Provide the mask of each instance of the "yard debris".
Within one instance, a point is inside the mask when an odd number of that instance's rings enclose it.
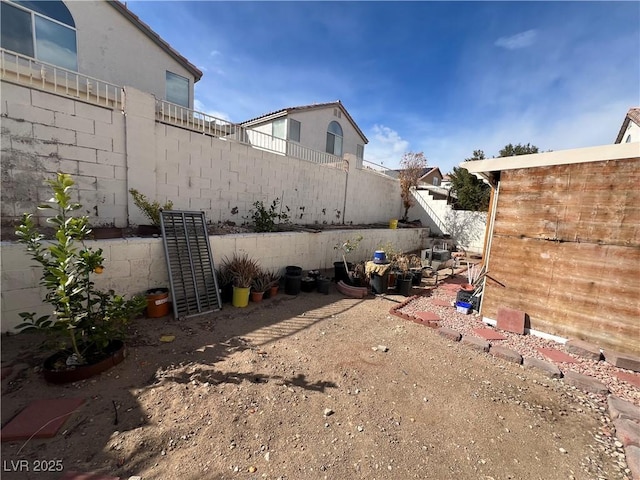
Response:
[[[175,339],[176,338],[175,335],[162,335],[160,338],[160,342],[167,343],[173,342]]]
[[[323,413],[324,416],[326,417],[330,416],[335,413],[333,409],[329,408],[326,408]]]

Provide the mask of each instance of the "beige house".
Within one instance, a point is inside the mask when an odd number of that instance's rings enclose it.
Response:
[[[128,85],[152,94],[156,97],[192,109],[194,98],[194,85],[202,76],[202,72],[176,51],[156,33],[119,1],[74,1],[16,2],[9,0],[1,0],[0,11],[2,22],[0,45],[3,49],[30,58],[120,86]],[[133,48],[137,54],[130,55]]]
[[[343,158],[345,154],[353,154],[361,164],[364,157],[364,147],[369,141],[339,100],[335,102],[315,104],[286,108],[265,114],[239,124],[251,131],[259,132],[264,135],[256,135],[254,140],[249,132],[249,139],[254,143],[259,138],[268,138],[272,145],[262,147],[289,155],[305,158],[296,151],[298,146],[317,151],[326,153],[331,156]]]

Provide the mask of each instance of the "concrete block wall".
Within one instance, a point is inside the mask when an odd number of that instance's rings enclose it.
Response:
[[[358,248],[349,254],[348,261],[370,260],[379,245],[392,242],[397,250],[411,251],[425,248],[429,234],[428,228],[391,230],[387,229],[370,229],[328,230],[320,233],[298,232],[228,235],[209,237],[215,266],[219,265],[225,257],[230,258],[234,252],[245,253],[258,260],[264,269],[280,270],[289,265],[298,265],[304,269],[331,268],[334,262],[340,260],[340,253],[332,247],[358,235],[364,236]],[[86,242],[88,247],[103,248],[104,274],[92,276],[97,288],[103,290],[113,289],[119,294],[131,295],[143,293],[150,288],[170,286],[162,239],[156,238],[130,238]],[[0,242],[0,266],[2,273],[1,294],[1,332],[11,331],[20,321],[19,312],[35,312],[41,315],[50,313],[51,308],[42,302],[45,292],[39,285],[41,269],[34,266],[23,245],[9,242]]]
[[[44,179],[52,178],[57,171],[73,174],[78,186],[77,198],[95,226],[105,225],[126,226],[127,213],[126,184],[127,185],[124,119],[121,112],[41,91],[20,86],[3,81],[1,107],[1,147],[2,181],[1,212],[3,225],[11,225],[25,212],[35,212],[36,206],[50,198],[50,190],[44,186]],[[39,215],[40,223],[44,224],[44,214]]]

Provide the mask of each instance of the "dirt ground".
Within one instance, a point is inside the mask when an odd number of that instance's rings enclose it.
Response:
[[[332,287],[330,294],[304,293],[294,297],[283,294],[242,309],[225,305],[222,311],[178,321],[167,318],[135,320],[125,362],[96,378],[64,386],[47,385],[36,370],[47,352],[37,350],[37,337],[20,335],[2,338],[2,363],[29,364],[12,382],[2,382],[2,419],[3,425],[30,401],[43,398],[80,397],[87,399],[53,439],[2,443],[3,479],[59,479],[61,474],[7,472],[7,461],[61,460],[65,471],[98,472],[126,479],[135,474],[144,479],[433,479],[623,479],[625,464],[610,427],[603,401],[521,367],[447,340],[431,329],[390,315],[388,310],[404,297],[371,297],[361,300],[345,298]],[[159,342],[161,335],[176,335],[172,343]]]

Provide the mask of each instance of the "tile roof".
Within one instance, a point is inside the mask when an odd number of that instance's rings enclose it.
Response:
[[[614,143],[621,143],[630,121],[633,121],[635,124],[640,126],[640,107],[631,107],[627,113]]]
[[[127,8],[127,5],[118,0],[108,0],[107,3],[109,4],[131,22],[157,45],[178,62],[195,77],[195,82],[199,81],[203,75],[202,71],[200,70],[172,47],[136,15]]]
[[[291,113],[317,109],[332,108],[340,108],[342,112],[356,129],[360,136],[364,139],[365,144],[369,142],[367,138],[350,115],[340,100],[333,102],[317,103],[306,105],[290,107],[285,108],[270,112],[248,120],[239,123],[244,127],[265,122],[276,118],[285,116]]]

